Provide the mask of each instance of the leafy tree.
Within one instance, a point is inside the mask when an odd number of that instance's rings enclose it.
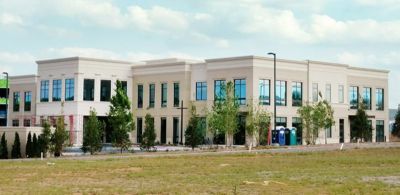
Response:
[[[188,126],[185,132],[185,144],[192,147],[192,150],[200,144],[201,144],[203,140],[203,136],[200,128],[198,114],[197,116],[196,109],[196,108],[193,104],[191,107],[191,117],[189,120]]]
[[[102,139],[101,141],[102,135],[101,136],[102,128],[102,123],[98,120],[96,111],[93,109],[91,109],[89,118],[85,125],[84,130],[83,145],[81,149],[82,149],[84,153],[89,152],[93,155],[96,151],[97,152],[101,151],[102,147]]]
[[[16,131],[15,136],[14,143],[12,147],[11,158],[15,159],[20,158],[21,158],[21,147],[19,135]]]
[[[361,139],[361,141],[371,141],[372,135],[372,126],[369,122],[368,120],[368,116],[365,110],[365,105],[362,100],[358,102],[360,102],[358,106],[356,114],[351,122],[351,135],[352,139]]]
[[[318,137],[321,129],[331,127],[334,123],[335,122],[333,117],[334,111],[328,101],[324,100],[320,101],[315,104],[311,105],[308,104],[303,106],[298,109],[298,113],[302,119],[302,121],[303,127],[305,131],[305,135],[306,143],[309,144],[315,144]],[[321,98],[322,98],[322,94],[319,94]]]
[[[28,133],[28,134],[26,146],[25,153],[27,158],[29,158],[33,157],[32,154],[33,145],[32,144],[32,139],[31,132]]]
[[[48,122],[49,121],[44,121],[44,123],[42,125],[42,133],[39,137],[38,142],[39,142],[40,152],[43,152],[43,156],[46,157],[47,157],[47,153],[50,147],[52,134],[51,132],[50,125]]]
[[[39,142],[37,137],[36,134],[37,133],[34,133],[33,138],[32,145],[33,147],[32,152],[32,156],[35,157],[40,157],[40,152],[41,154]]]
[[[61,156],[61,153],[63,149],[65,142],[68,138],[68,134],[65,129],[64,118],[62,117],[58,117],[57,120],[56,128],[51,138],[52,149],[54,153],[54,156],[57,157]]]
[[[395,118],[395,122],[393,126],[392,136],[393,135],[399,137],[400,137],[400,108],[396,114]]]
[[[124,149],[128,149],[131,144],[128,133],[135,129],[135,124],[133,120],[133,116],[130,110],[131,110],[129,98],[127,96],[124,89],[123,90],[122,84],[118,79],[116,83],[116,87],[115,91],[116,93],[111,99],[110,111],[108,114],[110,125],[112,129],[112,135],[111,135],[113,146],[121,148],[121,154]]]
[[[227,84],[222,86],[222,90],[226,93],[223,98],[217,99],[219,98],[215,97],[216,101],[213,107],[211,112],[208,113],[207,118],[210,119],[208,127],[211,132],[215,135],[219,133],[226,133],[226,145],[232,146],[233,142],[233,135],[236,133],[238,125],[237,116],[238,116],[239,108],[238,104],[234,95],[234,85],[232,81],[229,81]]]
[[[246,117],[246,133],[250,139],[250,141],[249,145],[256,145],[256,143],[265,144],[266,144],[267,141],[268,129],[270,125],[270,116],[268,112],[258,107],[254,107],[253,103],[251,103],[247,105],[248,109],[248,113]]]
[[[146,114],[145,119],[145,128],[143,134],[141,145],[141,147],[146,149],[148,151],[155,145],[155,141],[156,137],[154,126],[154,119],[150,114]]]
[[[1,144],[0,142],[1,146],[1,159],[8,159],[8,153],[7,140],[5,138],[5,132],[4,132],[1,138]]]

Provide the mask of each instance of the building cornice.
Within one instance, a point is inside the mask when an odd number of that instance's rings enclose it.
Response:
[[[55,59],[39,60],[35,62],[38,64],[56,63],[60,62],[77,61],[86,61],[103,62],[119,63],[121,64],[134,65],[135,63],[133,62],[118,60],[101,59],[95,58],[81,57],[77,56],[75,57],[61,58]]]
[[[354,67],[350,66],[349,69],[355,70],[366,71],[375,72],[386,73],[390,73],[390,71],[388,70],[378,69],[366,68],[358,67]]]

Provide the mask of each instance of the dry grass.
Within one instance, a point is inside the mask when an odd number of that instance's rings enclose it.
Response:
[[[356,150],[313,153],[271,154],[243,154],[225,155],[166,157],[149,158],[145,157],[137,157],[118,159],[96,160],[49,160],[55,165],[49,164],[45,161],[30,161],[0,162],[0,194],[126,194],[266,194],[283,194],[287,193],[310,194],[400,194],[400,148],[392,148],[390,149],[362,149]]]

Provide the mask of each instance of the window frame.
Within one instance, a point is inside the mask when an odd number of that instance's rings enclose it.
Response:
[[[53,102],[57,102],[61,101],[62,97],[61,98],[62,94],[61,96],[62,90],[62,80],[60,79],[55,79],[53,80],[52,91],[52,100]]]
[[[40,85],[40,102],[49,102],[49,80],[41,80]]]
[[[271,103],[271,80],[269,79],[259,79],[259,105],[270,105]],[[266,93],[263,93],[264,92]]]
[[[295,107],[300,107],[302,106],[303,84],[302,82],[297,81],[293,81],[292,84],[292,106]],[[300,96],[299,94],[300,99],[295,99],[294,92],[298,92],[299,89],[300,91]],[[297,85],[301,84],[300,85],[300,86]]]
[[[196,101],[206,101],[207,99],[207,82],[205,81],[199,81],[201,82],[196,82]]]
[[[75,93],[75,79],[73,78],[67,78],[69,79],[65,79],[65,95],[64,100],[67,101],[74,101]]]
[[[95,79],[84,79],[83,86],[83,101],[94,101],[95,97]],[[86,84],[86,82],[92,82],[93,87],[91,91],[87,92],[89,91],[86,91],[90,89],[86,89],[86,86],[90,84],[91,83]],[[89,97],[86,96],[88,95]]]
[[[279,104],[278,102],[278,98],[275,97],[275,102],[276,106],[287,106],[287,81],[281,80],[276,80],[275,87],[276,92],[276,96],[282,97],[280,96],[282,96],[282,90],[283,88],[284,90],[284,99],[279,101]],[[282,87],[282,83],[284,83],[284,85],[282,89]],[[279,86],[279,90],[276,89],[278,89],[278,85]],[[279,91],[280,93],[277,92]],[[279,98],[281,99],[283,98]],[[278,84],[279,82],[279,85]]]
[[[234,79],[234,91],[235,101],[236,101],[238,105],[246,105],[246,94],[247,96],[246,89],[246,79]],[[243,95],[243,89],[244,91],[244,98]]]

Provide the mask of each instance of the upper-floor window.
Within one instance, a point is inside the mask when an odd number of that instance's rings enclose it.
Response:
[[[326,84],[325,93],[325,100],[329,102],[331,102],[331,84]]]
[[[31,101],[32,93],[31,91],[27,91],[25,92],[24,93],[24,111],[31,111]]]
[[[100,93],[100,101],[110,101],[111,97],[111,81],[109,80],[101,80]]]
[[[18,92],[14,92],[13,95],[13,110],[14,112],[18,112],[20,108],[20,93]]]
[[[312,101],[314,102],[318,102],[318,83],[313,83],[312,86]]]
[[[168,98],[167,92],[168,88],[167,90],[167,83],[162,83],[161,86],[161,107],[167,107],[167,96]]]
[[[202,100],[207,100],[207,82],[196,82],[196,99],[197,101]]]
[[[84,83],[83,100],[86,101],[94,101],[94,91],[95,85],[94,87],[95,80],[93,79],[84,79]]]
[[[275,102],[277,106],[286,106],[286,81],[283,81],[279,80],[277,81],[276,82],[276,88],[275,86],[276,94]]]
[[[141,84],[139,85],[138,86],[138,94],[137,92],[138,96],[138,100],[137,104],[138,108],[143,108],[143,85]]]
[[[40,92],[40,101],[43,102],[48,102],[49,100],[49,80],[43,80],[41,81]]]
[[[65,79],[65,101],[74,101],[74,79]]]
[[[353,109],[357,109],[358,107],[358,87],[356,86],[350,86],[349,91],[349,100],[350,108]]]
[[[302,106],[302,83],[300,82],[293,82],[292,85],[292,106]]]
[[[239,105],[245,105],[246,103],[246,80],[244,79],[235,79],[234,82],[234,91],[236,100]]]
[[[61,80],[53,80],[53,87],[52,96],[53,94],[52,99],[52,101],[61,101],[61,91],[62,85]]]
[[[364,87],[363,90],[363,103],[365,107],[366,110],[371,110],[371,88],[368,87]]]
[[[12,119],[12,126],[14,127],[18,127],[19,125],[19,120],[18,119],[14,119],[13,121]]]
[[[226,95],[226,81],[224,80],[215,80],[214,83],[214,100],[218,101],[220,100],[224,100]]]
[[[264,79],[260,79],[259,82],[259,104],[262,105],[270,105],[270,80]]]
[[[128,89],[127,85],[127,81],[121,81],[122,89],[124,90],[125,94],[126,95],[127,95],[127,91]]]
[[[344,86],[343,85],[339,85],[338,88],[338,102],[340,103],[344,103]]]
[[[23,126],[26,127],[30,127],[31,125],[31,120],[29,119],[24,119],[23,122]]]
[[[180,87],[179,83],[174,83],[174,100],[173,104],[174,102],[174,107],[179,107],[179,103],[180,99],[179,97],[180,93]]]
[[[149,106],[150,108],[154,108],[155,100],[155,84],[150,84],[149,87]]]
[[[377,88],[376,91],[376,110],[384,110],[384,89],[382,88]]]

